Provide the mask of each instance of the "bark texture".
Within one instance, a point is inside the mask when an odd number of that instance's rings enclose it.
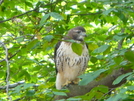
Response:
[[[123,74],[125,74],[129,72],[133,72],[132,71],[131,69],[127,70],[125,70],[122,68],[115,70],[110,74],[100,80],[96,81],[98,80],[95,80],[84,86],[76,85],[68,85],[70,86],[66,88],[69,89],[70,92],[66,94],[68,95],[66,96],[55,96],[55,100],[66,99],[70,97],[72,97],[86,94],[86,93],[90,92],[91,89],[99,85],[104,85],[108,87],[110,88],[108,89],[116,88],[120,86],[126,82],[126,79],[123,79],[120,83],[116,85],[112,85],[113,81],[118,77]]]

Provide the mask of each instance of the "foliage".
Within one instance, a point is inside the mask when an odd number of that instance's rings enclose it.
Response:
[[[0,90],[0,101],[6,101],[9,96],[13,99],[11,100],[21,99],[21,101],[43,101],[45,100],[50,101],[54,99],[54,95],[65,95],[65,91],[59,91],[55,89],[55,68],[53,58],[53,50],[55,45],[67,32],[71,28],[78,26],[83,26],[87,31],[88,37],[84,39],[88,45],[91,58],[86,72],[93,76],[92,80],[86,76],[81,78],[87,82],[80,81],[80,85],[85,85],[86,83],[96,79],[99,75],[103,75],[97,79],[100,79],[111,73],[115,69],[121,68],[128,69],[134,69],[134,50],[133,46],[134,41],[133,37],[134,37],[134,0],[63,0],[44,0],[40,1],[36,0],[1,0],[0,13],[0,86],[6,86],[7,84],[6,77],[7,79],[7,68],[10,67],[10,78],[9,80],[11,85],[20,81],[25,81],[25,83],[19,85],[14,88],[9,89],[9,95],[5,90]],[[133,90],[133,80],[134,72],[128,74],[122,75],[113,82],[113,84],[118,84],[122,79],[127,78],[127,83],[116,89],[110,95],[107,87],[102,86],[96,87],[87,94],[67,99],[69,100],[81,100],[98,99],[102,101],[120,101],[118,100],[130,101],[134,99]],[[6,53],[8,52],[8,61],[5,61]],[[78,54],[82,53],[80,48]],[[77,47],[75,47],[74,50],[76,52]],[[3,48],[5,44],[6,48]],[[7,64],[9,61],[9,67]],[[8,51],[5,50],[8,48]],[[72,45],[76,45],[75,43]]]

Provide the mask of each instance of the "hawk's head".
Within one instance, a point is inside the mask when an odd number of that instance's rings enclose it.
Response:
[[[68,34],[67,34],[65,39],[73,39],[79,41],[83,41],[84,39],[85,36],[86,38],[86,31],[83,27],[79,26],[80,27],[76,27],[74,28],[69,30]]]

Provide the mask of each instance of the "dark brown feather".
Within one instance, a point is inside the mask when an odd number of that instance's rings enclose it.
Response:
[[[61,41],[59,41],[56,45],[54,51],[54,59],[56,72],[57,75],[58,71],[56,65],[56,58],[57,50],[59,47],[61,43]]]

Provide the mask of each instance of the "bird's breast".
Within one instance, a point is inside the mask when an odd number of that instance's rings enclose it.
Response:
[[[88,50],[85,44],[83,46],[83,50],[81,55],[79,55],[74,52],[73,53],[72,46],[71,48],[72,43],[64,42],[63,41],[57,51],[57,59],[60,61],[58,62],[65,63],[61,65],[65,65],[69,67],[74,67],[74,68],[79,65],[80,66],[85,64],[86,66],[87,64],[87,63],[89,60],[89,55]]]

